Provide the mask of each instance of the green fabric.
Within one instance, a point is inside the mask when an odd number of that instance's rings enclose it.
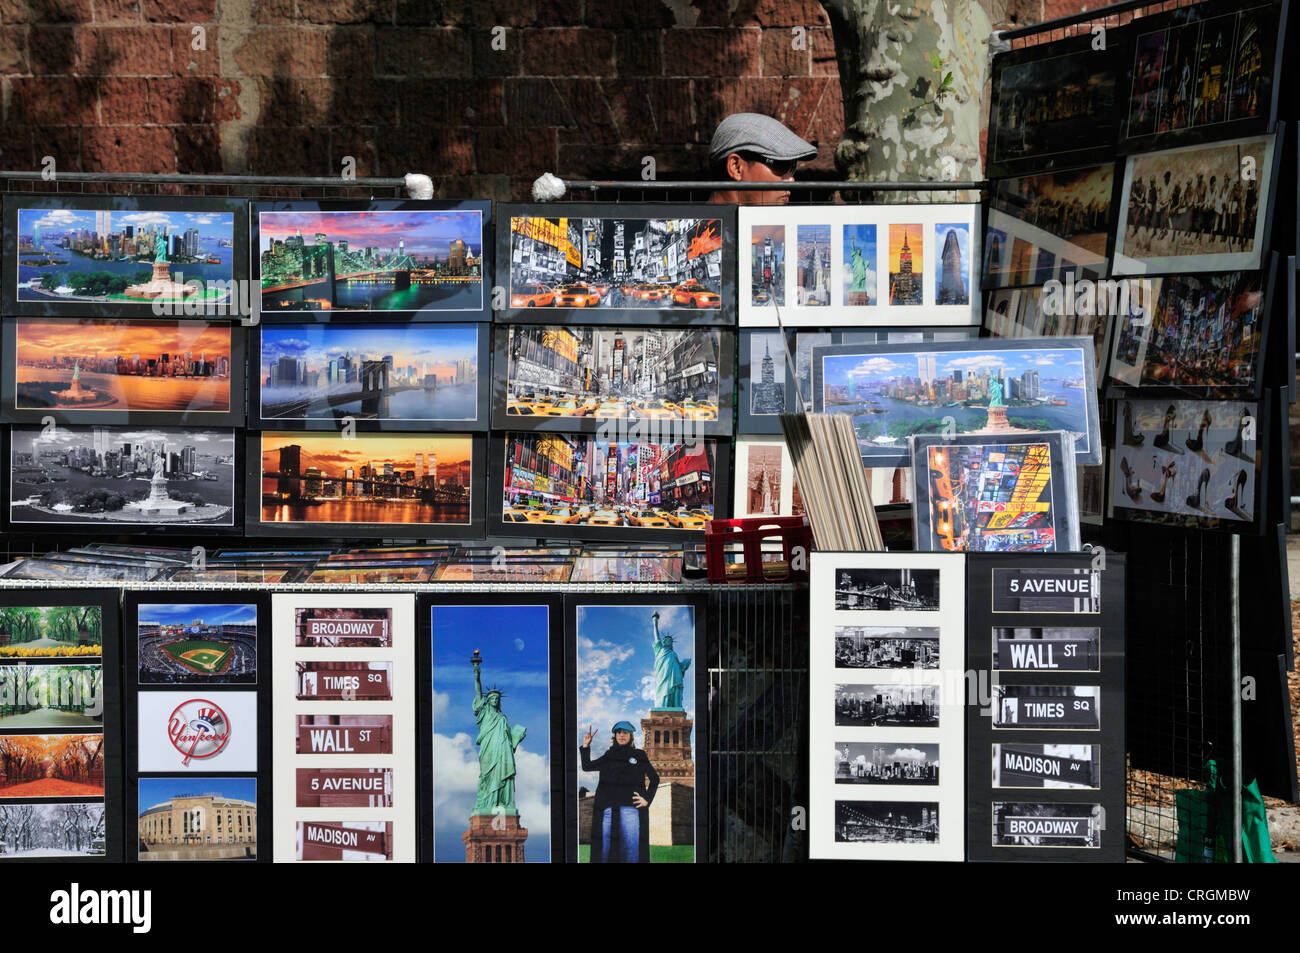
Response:
[[[1206,766],[1206,787],[1202,789],[1183,789],[1175,792],[1178,833],[1174,859],[1180,863],[1231,863],[1232,858],[1228,840],[1232,827],[1232,805],[1226,782],[1220,777],[1216,762],[1211,759]],[[1256,781],[1252,780],[1242,791],[1242,859],[1248,863],[1278,863],[1271,849],[1265,806]]]

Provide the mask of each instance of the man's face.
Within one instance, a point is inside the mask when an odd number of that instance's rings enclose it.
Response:
[[[734,152],[728,158],[727,168],[730,178],[736,181],[749,182],[774,182],[793,181],[795,162],[775,163],[776,169],[756,157],[748,157]],[[788,204],[791,195],[788,191],[766,190],[745,190],[739,192],[739,204],[752,205]]]

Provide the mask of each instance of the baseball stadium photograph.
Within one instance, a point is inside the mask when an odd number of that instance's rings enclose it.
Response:
[[[257,679],[257,607],[253,604],[181,604],[159,603],[139,605],[137,626],[139,683],[147,684],[255,684]]]

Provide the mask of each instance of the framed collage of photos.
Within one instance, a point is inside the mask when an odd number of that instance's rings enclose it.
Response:
[[[246,287],[249,261],[247,199],[214,197],[68,195],[10,193],[3,200],[3,247],[5,280],[0,291],[0,306],[5,316],[96,317],[113,319],[162,317],[173,318],[235,319],[252,313],[242,289]]]
[[[709,772],[704,766],[709,713],[706,668],[707,601],[703,595],[685,593],[638,595],[572,594],[565,599],[565,651],[564,812],[568,859],[580,863],[698,863],[706,859],[709,827]]]
[[[360,431],[486,431],[489,419],[490,328],[488,324],[354,322],[346,319],[327,323],[263,323],[250,333],[250,367],[258,370],[250,394],[250,422],[258,428],[277,430],[335,430],[349,423]]]
[[[1076,337],[1052,339],[993,339],[976,342],[933,341],[922,344],[850,344],[813,346],[811,359],[813,410],[819,413],[844,413],[851,416],[865,466],[910,466],[909,437],[946,432],[995,438],[1061,430],[1074,436],[1078,464],[1099,464],[1102,459],[1092,339]]]
[[[0,629],[7,637],[0,649],[0,688],[6,701],[0,707],[0,772],[0,865],[34,862],[120,862],[128,835],[121,795],[122,774],[121,694],[117,592],[110,589],[78,589],[0,591]]]
[[[3,319],[2,336],[4,360],[0,367],[1,409],[6,421],[34,424],[53,418],[56,423],[75,425],[166,425],[243,426],[244,417],[245,328],[228,320],[164,319],[115,319],[17,317]]]
[[[275,763],[273,853],[275,862],[410,862],[416,859],[418,836],[416,737],[416,641],[415,595],[399,593],[276,593],[271,596],[271,624],[277,647],[272,661],[273,679],[272,749]]]
[[[810,696],[813,705],[809,734],[809,850],[811,859],[961,861],[964,856],[965,563],[962,555],[914,553],[816,553],[811,556],[810,607]]]
[[[178,591],[165,598],[153,593],[126,591],[123,601],[127,725],[126,810],[132,821],[126,841],[129,861],[228,861],[271,862],[272,825],[271,716],[272,693],[269,597],[261,592],[231,590],[197,592]]]
[[[981,261],[978,204],[930,205],[892,204],[888,205],[741,207],[739,215],[739,314],[741,326],[778,327],[792,327],[834,324],[875,326],[978,325],[980,311],[973,264]]]
[[[728,442],[705,437],[671,442],[640,438],[633,430],[624,441],[595,435],[511,432],[492,441],[487,522],[489,535],[540,537],[551,535],[572,539],[632,541],[701,541],[708,520],[726,518],[730,501]]]
[[[1033,555],[973,554],[967,557],[967,663],[972,670],[991,673],[988,697],[980,700],[985,709],[971,708],[967,722],[967,858],[972,861],[1034,862],[1048,851],[1053,861],[1122,862],[1125,848],[1122,819],[1125,808],[1124,625],[1125,609],[1125,556],[1108,552],[1100,565],[1092,554]]]
[[[734,332],[704,327],[605,327],[581,325],[534,326],[514,324],[496,329],[494,358],[493,427],[497,429],[593,433],[610,428],[617,420],[667,438],[690,433],[713,436],[730,436],[733,424]]]
[[[259,289],[258,308],[263,322],[301,323],[311,317],[327,323],[339,311],[367,322],[407,320],[465,323],[491,320],[487,276],[493,275],[492,203],[485,201],[446,202],[372,199],[357,201],[254,201],[249,204],[254,279]]]
[[[724,205],[618,204],[547,204],[541,205],[498,204],[496,237],[499,285],[506,287],[507,303],[495,311],[497,321],[554,324],[588,324],[629,327],[643,325],[735,325],[736,209]]]
[[[546,863],[566,860],[564,766],[567,761],[563,693],[557,691],[564,665],[564,603],[557,593],[518,593],[517,600],[479,593],[423,595],[418,600],[420,631],[419,664],[422,719],[419,734],[421,856],[436,863]]]
[[[447,433],[356,433],[349,438],[342,433],[265,432],[248,434],[245,533],[250,536],[389,536],[400,525],[402,538],[474,538],[483,536],[486,439],[483,435]]]

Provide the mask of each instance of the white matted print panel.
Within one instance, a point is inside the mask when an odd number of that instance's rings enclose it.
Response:
[[[979,206],[975,204],[901,205],[756,206],[739,208],[738,283],[740,326],[778,326],[797,327],[824,326],[964,326],[980,324],[979,268],[982,261]]]
[[[962,861],[964,857],[965,583],[965,560],[963,554],[883,553],[813,553],[811,558],[810,695],[810,857],[821,859]],[[869,763],[846,772],[846,749],[849,757]]]

